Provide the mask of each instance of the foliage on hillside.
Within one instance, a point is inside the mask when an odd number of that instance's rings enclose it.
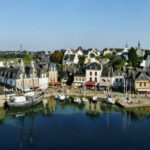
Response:
[[[131,63],[133,67],[138,67],[142,61],[144,59],[142,57],[138,57],[137,52],[136,54],[136,49],[132,47],[129,51],[128,55],[129,61],[130,63],[131,61],[130,65]]]
[[[83,66],[81,65],[83,65],[86,58],[87,57],[83,55],[78,57],[79,59],[79,65]]]
[[[63,57],[63,53],[62,53],[59,51],[55,51],[55,52],[51,54],[50,59],[51,62],[57,63],[61,64],[62,62]]]
[[[31,55],[27,54],[23,57],[23,60],[26,65],[27,64],[31,63],[32,59]]]

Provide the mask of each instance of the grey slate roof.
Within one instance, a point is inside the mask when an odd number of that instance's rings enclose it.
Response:
[[[150,82],[150,77],[145,74],[147,73],[141,72],[136,79],[136,81],[147,80],[145,81],[149,80]]]
[[[118,69],[114,71],[112,75],[113,76],[123,76],[125,73],[120,69]]]
[[[71,61],[73,61],[75,57],[75,54],[71,54],[71,55],[68,54],[64,56],[64,60]]]
[[[91,70],[100,70],[101,68],[100,64],[99,64],[95,62],[93,63],[92,63],[88,65],[87,65],[86,69]]]
[[[56,64],[54,63],[50,63],[48,68],[49,72],[51,70],[55,70],[53,69],[57,70]]]

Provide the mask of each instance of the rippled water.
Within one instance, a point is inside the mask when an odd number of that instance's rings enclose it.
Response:
[[[14,110],[8,110],[0,109],[0,149],[5,150],[19,150],[17,149],[27,150],[31,149],[38,150],[54,150],[52,149],[61,150],[65,150],[67,149],[72,150],[87,149],[85,150],[113,149],[130,150],[149,149],[150,145],[150,108],[146,108],[136,109],[128,111],[122,109],[116,106],[113,106],[102,103],[93,104],[93,103],[80,104],[75,104],[68,102],[57,103],[54,99],[50,98],[45,109],[43,105],[39,105],[33,108]],[[24,115],[24,117],[20,116]]]

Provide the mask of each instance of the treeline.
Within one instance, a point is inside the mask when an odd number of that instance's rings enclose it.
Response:
[[[11,58],[22,58],[27,54],[22,52],[23,53],[12,53],[4,52],[0,52],[0,58],[10,59]]]

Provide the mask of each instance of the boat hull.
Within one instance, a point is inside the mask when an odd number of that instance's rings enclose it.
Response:
[[[111,98],[107,98],[105,102],[109,104],[115,104],[115,100],[114,102]]]
[[[37,96],[32,99],[34,100],[31,100],[23,102],[19,102],[15,103],[17,102],[12,102],[8,101],[7,104],[9,107],[13,108],[26,107],[30,107],[38,104],[42,102],[42,99],[44,95],[42,92],[42,94],[38,94]]]

